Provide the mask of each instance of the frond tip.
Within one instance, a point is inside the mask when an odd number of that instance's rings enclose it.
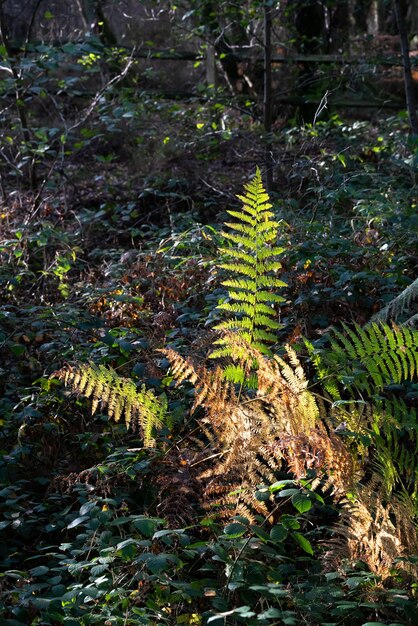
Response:
[[[126,427],[139,428],[142,435],[145,447],[151,447],[155,446],[154,432],[156,428],[160,428],[167,420],[167,401],[164,395],[157,397],[152,390],[147,390],[143,384],[139,390],[131,379],[120,377],[112,368],[93,364],[83,364],[73,367],[68,365],[50,375],[62,381],[76,393],[92,400],[92,415],[96,412],[99,405],[107,409],[108,414],[116,423],[124,416]]]

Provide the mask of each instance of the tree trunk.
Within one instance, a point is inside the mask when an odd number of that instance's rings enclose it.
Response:
[[[219,25],[216,7],[216,3],[211,0],[202,0],[200,10],[201,22],[204,26],[208,44],[213,46],[215,51],[218,56],[226,80],[232,93],[252,93],[251,83],[246,75],[242,63],[240,65],[240,60],[234,52],[234,46],[239,45],[248,45],[248,39],[246,35],[245,30],[239,27],[239,5],[236,9],[237,13],[237,18],[235,24],[231,17],[230,29],[227,36],[224,29]]]
[[[266,187],[268,192],[271,191],[273,183],[273,157],[271,147],[272,106],[271,89],[271,42],[272,20],[272,9],[269,3],[266,3],[264,7],[264,86],[263,107],[264,129],[265,133],[266,149],[265,162],[266,160]]]
[[[206,48],[206,75],[207,85],[215,89],[216,91],[217,85],[216,62],[215,52],[215,48],[213,44],[209,42]]]
[[[411,129],[413,135],[418,135],[418,121],[415,103],[413,78],[412,77],[411,66],[409,54],[409,47],[408,38],[405,21],[401,7],[401,0],[394,0],[394,4],[396,17],[400,39],[401,49],[403,61],[405,89],[406,102]]]
[[[326,28],[326,12],[324,4],[318,0],[290,0],[289,5],[293,10],[296,45],[298,52],[304,54],[320,54],[327,50],[328,46],[328,34]],[[299,72],[299,84],[298,93],[303,99],[309,94],[309,90],[312,84],[312,67],[308,67],[303,65]],[[299,107],[299,114],[303,123],[312,123],[316,112],[316,106],[310,102],[306,102],[305,104]],[[326,88],[324,85],[324,93]]]
[[[30,188],[33,192],[37,186],[36,164],[31,145],[32,136],[27,119],[27,113],[21,75],[11,49],[3,12],[3,3],[0,3],[0,39],[5,52],[6,60],[10,67],[10,71],[13,77],[14,83],[14,92],[15,103],[20,124],[22,151],[26,152],[27,156],[27,160],[24,166],[23,170],[26,174]]]
[[[372,0],[367,18],[367,30],[368,34],[375,36],[379,34],[380,30],[380,23],[379,4],[379,0]]]
[[[329,53],[349,53],[352,23],[351,6],[349,0],[344,0],[329,10]]]
[[[108,20],[105,14],[102,0],[77,0],[77,4],[79,8],[83,22],[87,32],[90,31],[99,37],[101,41],[104,45],[112,46],[117,45],[117,40],[111,28]]]

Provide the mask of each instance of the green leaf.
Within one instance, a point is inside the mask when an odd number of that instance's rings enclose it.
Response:
[[[68,524],[67,529],[70,529],[75,527],[81,524],[87,520],[90,520],[90,516],[83,515],[78,517]]]
[[[288,534],[288,531],[283,525],[279,524],[272,527],[270,531],[270,537],[272,541],[279,543],[283,541],[287,538]]]
[[[296,495],[300,493],[298,489],[294,488],[290,488],[292,489],[283,489],[277,496],[281,498],[288,497]]]
[[[310,498],[306,495],[300,492],[296,494],[291,498],[292,503],[298,511],[300,513],[304,513],[308,511],[312,508],[312,502]]]
[[[157,527],[161,525],[163,520],[157,518],[143,517],[137,517],[132,520],[132,525],[145,537],[152,537],[156,530]]]
[[[121,542],[116,545],[115,549],[117,552],[122,550],[128,546],[135,545],[139,544],[138,543],[138,541],[132,538],[130,538]]]
[[[282,515],[280,520],[283,525],[288,529],[292,530],[296,530],[300,529],[300,524],[294,515],[291,515],[285,514],[283,515]]]
[[[15,345],[10,346],[10,350],[14,355],[19,357],[20,356],[26,352],[26,347],[22,345],[18,344],[13,344]]]
[[[94,599],[98,597],[100,594],[100,590],[96,587],[92,586],[88,586],[84,588],[84,598],[90,598]]]
[[[270,493],[269,489],[265,488],[266,489],[258,490],[255,493],[255,497],[257,500],[262,502],[270,500],[269,499],[271,494]]]
[[[227,535],[232,538],[237,538],[243,535],[248,530],[247,526],[244,525],[238,522],[232,522],[225,527],[224,532]]]
[[[43,566],[39,566],[29,570],[29,572],[30,576],[35,577],[42,576],[48,572],[49,572],[49,567]]]
[[[257,618],[259,620],[269,619],[273,619],[282,617],[283,613],[283,611],[275,608],[274,607],[270,607],[258,615]]]
[[[313,549],[310,543],[301,533],[294,531],[293,530],[292,535],[292,536],[303,550],[307,553],[311,555],[313,555]]]
[[[270,540],[271,538],[270,536],[264,529],[259,526],[255,525],[251,525],[250,528],[253,533],[259,538],[266,542]]]
[[[278,481],[269,486],[269,489],[272,494],[276,491],[283,489],[283,487],[287,486],[287,485],[291,484],[293,485],[295,481],[290,479],[286,480],[284,480]]]
[[[93,501],[89,501],[82,505],[79,511],[80,516],[84,516],[93,509],[96,508],[98,508],[97,503],[98,502]]]
[[[147,555],[149,558],[146,560],[147,566],[153,574],[159,574],[169,569],[169,559],[166,554],[159,554],[155,555]]]
[[[109,568],[108,564],[98,564],[94,566],[90,569],[91,576],[97,577],[99,576],[109,569]]]

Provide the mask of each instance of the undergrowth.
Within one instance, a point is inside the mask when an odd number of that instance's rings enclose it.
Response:
[[[133,208],[104,201],[102,210],[82,208],[75,218],[49,210],[45,203],[28,221],[24,195],[3,216],[1,322],[2,457],[0,462],[2,522],[0,612],[5,625],[148,624],[416,624],[417,509],[416,330],[402,324],[414,317],[414,297],[384,313],[383,324],[366,323],[414,282],[416,199],[399,120],[388,122],[393,138],[381,147],[371,128],[335,120],[283,134],[284,160],[292,158],[292,166],[277,176],[284,188],[267,198],[259,172],[235,205],[227,204],[234,220],[222,229],[170,214],[168,223],[139,224]],[[187,188],[172,183],[151,198],[157,204],[194,201]],[[62,388],[53,373],[68,377],[77,396]],[[137,433],[113,418],[129,423],[133,415],[139,422]],[[391,324],[390,311],[396,311],[396,325]],[[88,374],[83,385],[76,372]]]

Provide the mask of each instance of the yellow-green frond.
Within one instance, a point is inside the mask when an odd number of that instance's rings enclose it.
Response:
[[[375,392],[383,389],[392,383],[399,384],[407,380],[413,380],[418,371],[418,331],[405,327],[389,326],[385,324],[373,323],[362,328],[357,325],[350,327],[343,325],[345,333],[334,330],[330,343],[331,347],[329,354],[325,354],[320,357],[316,354],[314,362],[317,367],[321,380],[328,382],[335,398],[336,380],[349,391],[362,390],[371,395],[371,383]]]
[[[61,380],[75,392],[88,398],[92,397],[92,414],[96,411],[99,405],[106,409],[110,418],[117,422],[123,417],[127,428],[140,428],[145,447],[155,446],[154,432],[166,422],[166,399],[162,397],[157,397],[152,390],[146,390],[143,385],[139,390],[133,381],[119,376],[112,368],[108,368],[103,365],[87,364],[82,364],[74,367],[66,366],[52,375]]]
[[[276,276],[282,266],[277,257],[285,250],[277,245],[280,223],[275,218],[268,194],[263,186],[260,171],[257,167],[255,178],[244,186],[245,194],[237,196],[243,205],[241,210],[227,211],[236,221],[224,223],[228,230],[222,233],[224,237],[230,244],[229,248],[224,247],[219,250],[226,258],[218,267],[230,274],[222,284],[229,289],[229,302],[221,302],[218,307],[220,312],[233,315],[234,319],[227,319],[217,325],[216,329],[226,332],[231,331],[240,334],[245,333],[250,345],[256,346],[264,354],[269,353],[268,344],[277,341],[273,331],[282,327],[275,319],[276,312],[271,305],[282,302],[283,298],[277,294],[276,290],[287,285]],[[227,356],[227,340],[221,356]],[[218,350],[210,356],[220,354]]]
[[[244,276],[248,276],[248,277],[253,279],[257,278],[257,268],[248,264],[244,264],[240,262],[235,264],[229,263],[224,263],[219,265],[219,267],[233,273],[240,274]]]

